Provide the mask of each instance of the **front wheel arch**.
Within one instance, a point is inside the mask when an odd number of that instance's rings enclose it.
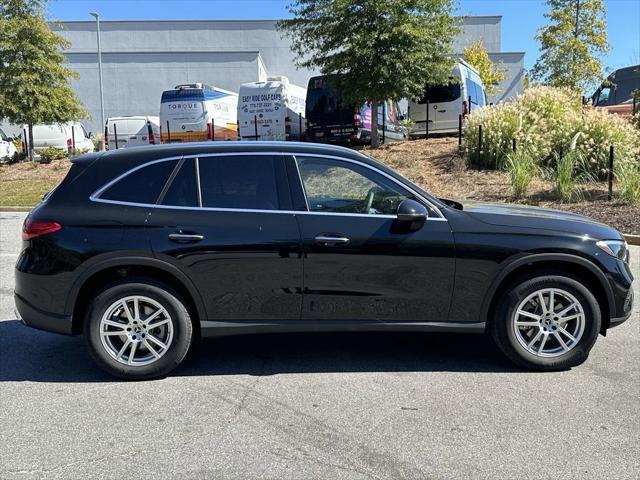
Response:
[[[610,326],[610,313],[615,307],[613,295],[609,288],[605,277],[594,264],[580,257],[567,254],[540,254],[519,259],[508,265],[494,281],[488,290],[484,300],[481,314],[487,326],[493,321],[500,298],[506,287],[527,279],[547,274],[568,276],[582,282],[594,295],[599,305],[602,317],[601,334]]]

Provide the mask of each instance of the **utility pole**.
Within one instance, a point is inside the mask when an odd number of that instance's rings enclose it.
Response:
[[[90,12],[90,15],[96,19],[97,35],[98,64],[99,76],[100,103],[101,109],[101,129],[104,129],[105,124],[104,105],[103,86],[102,63],[102,57],[100,31],[100,25],[99,14],[96,12]],[[103,139],[102,146],[101,150],[104,151],[106,139]]]

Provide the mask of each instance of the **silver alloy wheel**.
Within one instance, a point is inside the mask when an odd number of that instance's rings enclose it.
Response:
[[[548,358],[557,357],[567,353],[578,344],[583,334],[585,326],[585,313],[582,305],[573,295],[564,290],[556,288],[545,288],[536,291],[525,298],[518,306],[513,316],[512,322],[516,338],[521,346],[534,355]]]
[[[173,324],[170,316],[166,309],[158,302],[148,297],[142,296],[127,296],[112,303],[106,310],[101,320],[99,330],[102,345],[112,358],[125,365],[134,366],[141,366],[148,365],[158,360],[169,350],[173,337]]]

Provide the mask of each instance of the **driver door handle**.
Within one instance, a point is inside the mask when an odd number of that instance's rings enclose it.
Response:
[[[194,233],[176,232],[169,234],[168,238],[172,241],[180,243],[195,242],[203,240],[204,236],[200,234]]]
[[[331,246],[344,245],[348,244],[350,240],[346,237],[341,235],[340,236],[336,235],[330,235],[322,234],[315,237],[315,243],[322,246]]]

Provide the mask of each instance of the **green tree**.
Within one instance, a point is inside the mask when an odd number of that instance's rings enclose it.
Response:
[[[372,113],[376,112],[381,101],[420,97],[427,82],[446,81],[453,65],[452,44],[458,30],[453,16],[454,0],[295,0],[287,7],[294,18],[278,22],[278,27],[292,39],[292,47],[298,66],[318,70],[325,75],[330,75],[330,84],[341,92],[344,104],[370,104]],[[371,114],[372,146],[378,146],[378,117]]]
[[[487,96],[492,96],[498,93],[498,84],[502,81],[507,78],[507,69],[500,63],[494,63],[490,58],[482,40],[480,40],[463,49],[463,56],[466,61],[478,71],[486,90]]]
[[[70,86],[70,79],[79,78],[77,74],[65,65],[65,58],[61,51],[70,45],[64,38],[51,31],[44,15],[43,2],[39,0],[1,0],[0,5],[0,119],[7,119],[10,123],[28,125],[29,145],[33,145],[32,125],[40,123],[50,123],[65,122],[82,118],[88,115]],[[34,154],[30,148],[31,159]]]
[[[532,70],[532,76],[534,80],[556,87],[567,87],[583,93],[593,83],[599,83],[603,76],[602,58],[609,50],[606,28],[606,10],[603,0],[545,0],[551,11],[544,14],[551,23],[541,28],[536,38],[541,44],[541,54]]]

